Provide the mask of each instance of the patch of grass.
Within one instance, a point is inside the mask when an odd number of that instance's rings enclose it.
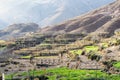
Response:
[[[81,54],[82,52],[82,50],[78,49],[80,50],[71,50],[70,52],[73,54]]]
[[[38,58],[57,58],[59,56],[38,56],[34,58],[40,59]]]
[[[120,62],[116,62],[115,64],[114,62],[114,67],[116,67],[116,68],[120,69]]]
[[[29,55],[27,56],[21,56],[21,58],[26,59],[30,59],[31,56]]]
[[[102,46],[105,48],[107,48],[109,44],[107,43],[102,43]]]
[[[117,43],[117,40],[116,39],[112,39],[111,42],[113,43]]]
[[[91,51],[96,51],[94,52],[98,51],[99,47],[97,46],[85,46],[84,49],[87,50],[85,51],[89,53]]]

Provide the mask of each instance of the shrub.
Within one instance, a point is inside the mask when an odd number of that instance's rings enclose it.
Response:
[[[118,30],[117,28],[114,32],[115,35],[120,35],[120,27]]]

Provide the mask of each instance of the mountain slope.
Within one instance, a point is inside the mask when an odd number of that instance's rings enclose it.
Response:
[[[15,23],[20,23],[33,22],[39,24],[40,26],[44,26],[53,24],[58,23],[65,20],[72,18],[76,16],[78,16],[85,13],[89,11],[97,8],[106,4],[113,2],[115,0],[23,0],[17,1],[19,0],[14,0],[10,1],[12,0],[4,1],[6,0],[1,0],[0,3],[1,6],[0,7],[1,11],[0,9],[0,19],[4,21],[5,21],[6,25],[12,24]],[[5,26],[3,25],[3,27],[7,27]]]
[[[14,24],[9,26],[5,29],[0,31],[0,39],[6,39],[18,37],[25,35],[25,34],[37,31],[39,29],[39,25],[38,25],[34,23],[21,23],[19,24]]]
[[[119,28],[120,28],[119,24],[120,26],[120,0],[116,0],[118,1],[112,3],[108,5],[95,10],[84,15],[76,17],[76,18],[66,21],[60,24],[55,25],[50,27],[43,28],[42,32],[51,31],[55,31],[59,32],[62,31],[72,33],[89,32],[87,33],[96,32],[110,32],[112,34],[114,31],[115,30]]]

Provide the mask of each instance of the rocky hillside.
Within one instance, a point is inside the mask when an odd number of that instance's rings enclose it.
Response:
[[[21,24],[14,24],[9,26],[5,29],[0,31],[0,38],[3,39],[11,38],[24,35],[25,34],[37,31],[39,29],[39,25],[38,25],[34,23],[25,23],[27,24],[23,23],[19,23]]]
[[[28,23],[14,24],[9,26],[5,29],[1,31],[0,32],[0,39],[4,39],[8,38],[6,39],[13,37],[13,38],[15,37],[26,35],[24,34],[34,32],[36,31],[44,33],[48,32],[48,33],[53,31],[59,33],[63,32],[72,33],[78,33],[85,32],[89,33],[94,32],[99,32],[103,31],[112,32],[116,29],[119,28],[119,23],[120,21],[119,16],[120,8],[119,10],[120,0],[119,0],[115,2],[101,8],[100,8],[88,13],[81,16],[79,16],[70,20],[64,22],[60,24],[56,24],[56,25],[43,28],[42,30],[38,28],[38,25],[34,23]],[[50,22],[49,19],[52,19],[50,18],[48,19],[47,19],[46,23],[47,25],[47,21]],[[66,9],[65,11],[67,11]],[[70,12],[69,14],[71,14]]]
[[[108,4],[116,0],[96,0],[98,1],[94,0],[19,0],[21,1],[13,0],[11,1],[7,0],[9,1],[2,0],[0,3],[1,7],[0,14],[0,29],[2,29],[6,27],[8,25],[12,23],[19,23],[34,22],[40,25],[40,26],[44,26],[48,25],[55,24],[73,17],[80,15],[97,8],[104,5]],[[1,25],[3,21],[5,22],[5,25]]]
[[[108,5],[95,10],[88,13],[84,15],[76,17],[76,18],[66,21],[60,24],[55,25],[50,27],[47,27],[42,30],[42,32],[50,31],[65,32],[73,33],[88,32],[88,33],[95,32],[108,32],[113,33],[114,31],[115,30],[119,28],[120,28],[119,24],[120,26],[120,0],[118,0]]]

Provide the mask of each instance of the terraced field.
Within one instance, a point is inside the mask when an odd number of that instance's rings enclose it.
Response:
[[[28,72],[18,73],[16,74],[6,75],[6,80],[11,79],[11,77],[13,77],[22,76],[23,78],[28,76],[28,73],[29,75],[30,76],[34,76],[32,75],[37,76],[46,75],[44,76],[48,77],[48,80],[119,80],[120,79],[120,75],[109,75],[103,72],[100,71],[102,70],[82,70],[70,69],[63,67],[64,68],[60,68],[48,69],[44,69],[36,71],[29,71],[29,73]]]
[[[98,43],[91,40],[85,40],[87,39],[79,40],[75,41],[71,43],[67,42],[68,43],[63,44],[63,42],[57,42],[57,40],[54,44],[54,38],[51,39],[53,40],[52,42],[50,37],[50,42],[45,42],[43,39],[43,42],[39,41],[35,43],[34,39],[30,41],[28,40],[30,39],[23,39],[19,41],[19,40],[15,42],[15,45],[12,45],[13,49],[13,53],[19,56],[18,58],[13,59],[9,59],[8,63],[4,62],[0,64],[2,67],[2,69],[4,65],[4,69],[3,69],[6,74],[6,80],[8,79],[9,80],[13,79],[17,80],[21,80],[25,78],[34,77],[39,77],[44,76],[48,78],[48,80],[119,80],[120,76],[119,77],[120,70],[119,72],[120,67],[119,58],[120,60],[119,53],[119,41],[118,42],[117,40],[112,38],[104,39],[103,40],[98,42]],[[103,62],[106,61],[106,63],[111,61],[114,60],[115,60],[115,62],[113,66],[108,65],[104,65]],[[112,58],[113,56],[110,54],[114,54],[118,55],[117,59],[116,57],[115,59],[115,55],[114,55],[114,59]],[[9,49],[10,44],[9,46],[7,46]],[[110,59],[109,55],[110,56],[112,57]]]

